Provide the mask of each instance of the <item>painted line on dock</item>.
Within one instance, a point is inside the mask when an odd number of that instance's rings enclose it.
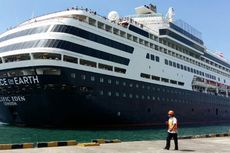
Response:
[[[229,137],[230,135],[230,133],[223,133],[219,134],[210,134],[202,135],[188,136],[182,136],[178,138],[180,139],[191,139],[202,138],[206,138],[221,137]]]

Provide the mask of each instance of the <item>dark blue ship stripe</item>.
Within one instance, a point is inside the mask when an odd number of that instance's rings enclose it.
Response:
[[[0,48],[0,52],[4,52],[8,51],[33,48],[41,47],[56,48],[63,49],[78,53],[89,56],[105,60],[112,62],[119,63],[119,64],[128,65],[130,61],[130,59],[119,56],[102,51],[91,48],[67,41],[54,39],[44,39],[42,40],[30,41],[19,43],[14,44],[6,46]]]
[[[133,53],[134,49],[133,47],[129,46],[119,42],[106,38],[96,34],[90,32],[76,27],[65,25],[55,25],[52,30],[52,32],[58,32],[72,34],[72,35],[80,37],[88,40],[102,44],[119,50],[130,53]]]

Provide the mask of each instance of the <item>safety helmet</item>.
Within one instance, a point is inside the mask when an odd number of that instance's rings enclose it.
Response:
[[[174,111],[170,110],[168,111],[168,115],[173,116],[174,116]]]

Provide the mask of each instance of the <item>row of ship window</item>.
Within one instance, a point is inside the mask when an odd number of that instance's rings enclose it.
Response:
[[[161,97],[157,96],[159,97],[154,96],[142,95],[129,93],[119,92],[115,92],[104,90],[100,90],[99,93],[99,95],[104,96],[104,95],[111,96],[127,98],[133,99],[132,98],[145,100],[145,99],[149,100],[165,102],[179,102],[188,104],[192,104],[193,103],[190,99],[189,101],[184,99],[180,99],[168,98]],[[219,104],[218,104],[213,103],[209,105],[213,106],[227,106],[224,104]],[[199,102],[202,103],[204,102]],[[193,110],[194,112],[194,109]]]
[[[180,81],[173,80],[166,78],[161,77],[153,75],[142,73],[140,75],[142,78],[155,80],[156,81],[160,81],[166,83],[174,84],[175,85],[184,86],[184,82],[180,82]]]
[[[64,55],[63,57],[63,61],[78,64],[82,65],[97,68],[109,71],[113,71],[118,73],[122,73],[124,74],[126,73],[126,69],[118,67],[114,67],[110,65],[101,63],[97,63],[93,61],[83,59],[79,59],[75,57]],[[42,53],[38,52],[40,53],[32,53],[33,60],[34,59],[43,59],[48,60],[61,60],[61,54],[54,53],[40,52]],[[4,59],[5,63],[7,63],[20,61],[29,60],[31,59],[30,54],[20,54],[18,55],[14,55],[3,57],[3,61]]]
[[[45,25],[47,26],[43,26],[32,28],[31,28],[24,30],[20,31],[10,34],[7,35],[0,38],[0,42],[1,42],[11,39],[24,36],[29,35],[41,33],[43,33],[47,32],[50,26],[51,25]]]
[[[34,75],[61,75],[61,70],[57,68],[51,67],[41,67],[37,68],[29,68],[17,69],[8,71],[4,71],[0,72],[0,78],[7,77],[25,76]]]
[[[162,52],[162,47],[160,47],[156,45],[137,37],[127,33],[127,37],[124,32],[115,28],[113,28],[117,30],[111,30],[113,29],[112,27],[98,21],[99,24],[100,22],[100,26],[98,25],[97,27],[104,30],[108,31],[121,36],[122,37],[126,38],[133,41],[146,46]],[[216,70],[208,66],[204,65],[204,68],[221,74],[225,76],[230,77],[230,75],[226,73],[220,71],[216,69]],[[198,66],[202,65],[202,64],[194,60],[189,58],[191,60],[186,60],[187,59],[187,57],[181,55],[179,56],[184,57],[183,60],[184,60],[187,62],[189,62],[195,65],[199,65]],[[174,45],[168,45],[169,47],[177,50],[181,52],[182,52],[181,48],[179,47],[175,47],[176,45],[172,44]],[[158,37],[151,34],[149,34],[149,38],[158,42]],[[92,20],[93,22],[93,24],[90,21],[89,23],[91,25],[96,26],[96,20],[89,18],[89,21]],[[163,53],[168,54],[167,49],[163,48]],[[184,53],[190,56],[191,53],[188,53],[183,51],[183,53]],[[201,60],[208,64],[210,64],[203,60]],[[83,21],[87,23],[88,23],[87,20]],[[194,57],[199,59],[199,57],[192,56]],[[220,66],[217,68],[222,67],[224,70],[224,67]],[[160,42],[159,40],[159,42],[163,44],[163,42]],[[118,31],[120,31],[120,35],[119,33]],[[139,33],[139,34],[143,35],[140,33]],[[164,43],[165,45],[167,44],[165,43]],[[111,28],[106,28],[109,27]],[[136,33],[138,33],[137,31]],[[144,34],[143,36],[145,36]],[[201,43],[202,45],[202,42]]]
[[[149,59],[153,61],[160,62],[160,57],[158,56],[152,55],[154,54],[147,53],[146,55],[146,59]]]
[[[111,79],[106,79],[102,77],[100,77],[98,81],[101,83],[106,83],[106,81],[109,85],[110,84],[114,83],[116,85],[120,85],[127,86],[131,88],[133,87],[138,88],[146,89],[148,90],[152,89],[154,91],[159,91],[159,92],[161,91],[171,93],[169,92],[176,94],[183,94],[181,95],[185,94],[182,92],[171,90],[161,89],[157,87],[151,87],[148,85],[141,85],[137,84],[129,83],[125,81],[120,81],[116,80],[114,81]],[[81,75],[81,79],[83,80],[87,80],[89,79],[89,80],[93,82],[96,81],[96,77],[94,76],[88,77],[88,79],[86,75]],[[77,76],[73,73],[71,73],[71,77],[74,78]],[[169,81],[173,83],[173,84],[177,84],[177,83],[177,82],[173,80]],[[167,79],[166,78],[162,78],[164,79],[162,80],[167,82]],[[183,85],[185,84],[181,82],[179,83],[178,84]],[[157,76],[155,79],[157,80]]]
[[[223,70],[227,72],[228,73],[225,73],[217,69],[215,69],[209,66],[199,62],[192,59],[179,54],[161,47],[160,46],[159,51],[168,55],[172,56],[190,63],[195,65],[200,66],[208,70],[212,71],[216,73],[218,73],[227,77],[230,77],[230,75],[228,74],[230,71],[230,69],[226,68],[227,67],[230,67],[229,65],[222,62],[216,58],[212,56],[207,54],[206,52],[204,55],[204,57],[197,56],[193,53],[188,51],[188,50],[182,48],[177,45],[162,39],[159,39],[159,42],[167,46],[183,53],[193,57],[215,67]],[[207,56],[215,62],[213,62],[207,59],[206,56]],[[221,64],[225,66],[219,65]],[[217,63],[215,63],[216,61]],[[219,64],[217,64],[218,62]]]
[[[193,68],[188,67],[178,63],[172,61],[167,59],[165,59],[165,64],[176,68],[190,72],[201,76],[204,76],[211,79],[216,80],[216,76],[213,76],[213,75],[202,72]]]
[[[87,47],[81,45],[66,41],[62,40],[50,39],[42,39],[44,40],[29,41],[21,43],[18,43],[2,47],[0,47],[0,52],[3,52],[16,50],[34,48],[42,47],[55,48],[64,49],[70,51],[97,58],[125,65],[128,65],[130,61],[130,59],[126,58],[116,55],[108,53],[91,48]]]
[[[45,26],[41,27],[33,28],[29,29],[14,33],[15,34],[10,34],[4,37],[0,38],[1,42],[2,41],[10,39],[21,36],[33,34],[37,33],[46,32],[49,27],[50,26]],[[144,46],[149,46],[149,42],[143,41],[145,40],[140,39],[140,43],[146,45]],[[158,50],[158,46],[156,44],[155,46],[151,43],[150,42],[150,47],[153,48],[155,48],[155,50]],[[102,42],[104,42],[105,39],[107,39],[106,41],[107,43],[109,39],[105,38],[102,39],[100,39],[104,41],[97,41],[99,42],[97,43],[101,43],[105,45],[107,44]],[[219,73],[220,73],[226,76],[230,77],[229,75],[218,70],[216,70],[218,74]],[[153,39],[157,41],[159,39],[155,39],[158,37],[152,37],[154,36],[150,34],[149,38],[152,39]],[[56,29],[63,29],[58,27],[53,29],[55,31],[59,31]],[[118,46],[120,46],[125,45],[123,44],[119,45]],[[208,68],[211,70],[212,70],[212,68]],[[168,47],[172,47],[174,46],[170,46]],[[119,43],[117,42],[118,43],[113,43],[115,44]],[[119,47],[117,47],[118,50]],[[61,25],[56,25],[59,26]],[[130,35],[129,33],[128,35]],[[111,39],[110,41],[112,41]],[[110,42],[109,44],[111,44]],[[126,48],[128,47],[124,47]],[[123,49],[125,50],[127,49]],[[192,63],[194,63],[193,61]]]
[[[52,30],[52,32],[59,32],[71,34],[88,40],[102,44],[119,50],[129,53],[133,53],[134,49],[133,47],[127,45],[101,36],[90,32],[76,27],[65,25],[55,25]]]

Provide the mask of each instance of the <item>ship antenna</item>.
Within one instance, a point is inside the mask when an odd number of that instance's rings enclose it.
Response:
[[[175,14],[174,11],[173,7],[170,7],[168,10],[167,15],[166,13],[166,18],[169,22],[173,22],[173,18]]]

